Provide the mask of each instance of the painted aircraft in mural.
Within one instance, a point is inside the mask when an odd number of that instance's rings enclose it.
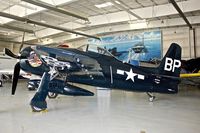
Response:
[[[150,101],[153,101],[155,97],[152,93],[165,93],[172,94],[178,92],[178,85],[180,81],[179,78],[181,62],[181,47],[177,44],[173,43],[164,57],[160,64],[157,68],[153,68],[136,66],[123,62],[117,59],[111,54],[106,50],[95,45],[83,45],[77,49],[67,48],[53,48],[42,46],[38,46],[26,47],[21,51],[19,56],[12,53],[9,49],[5,49],[5,53],[11,57],[19,59],[19,62],[15,65],[14,72],[13,82],[12,87],[12,94],[14,95],[16,90],[20,69],[33,74],[42,76],[41,82],[37,91],[30,103],[32,110],[38,112],[46,109],[47,107],[46,98],[49,92],[66,95],[79,96],[93,96],[94,93],[82,88],[73,85],[70,83],[78,83],[95,86],[109,88],[113,88],[122,90],[142,92],[147,92]]]

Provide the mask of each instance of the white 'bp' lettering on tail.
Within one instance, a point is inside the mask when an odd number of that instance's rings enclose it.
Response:
[[[174,72],[177,67],[178,69],[181,65],[181,61],[179,60],[174,59],[174,60],[170,58],[166,57],[164,69],[166,71],[170,71]]]

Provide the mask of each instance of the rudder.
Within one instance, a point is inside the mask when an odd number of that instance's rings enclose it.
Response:
[[[178,44],[174,43],[172,43],[164,57],[161,62],[159,66],[158,65],[159,74],[162,75],[177,77],[179,77],[181,69],[180,66],[181,68],[181,48]]]

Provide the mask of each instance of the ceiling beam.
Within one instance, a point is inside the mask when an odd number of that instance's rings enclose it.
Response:
[[[22,42],[10,40],[5,39],[1,38],[0,37],[0,42],[5,42],[17,44],[21,44]],[[30,45],[37,45],[35,44],[25,42],[23,42],[23,44]]]
[[[30,30],[18,27],[12,26],[5,24],[0,24],[0,27],[3,28],[9,29],[13,30],[18,31],[29,33],[34,33],[34,31],[32,30]]]
[[[135,17],[140,20],[144,19],[142,18],[138,15],[134,13],[125,7],[127,5],[123,4],[125,3],[120,0],[117,1],[113,0],[111,1],[115,4],[114,5],[121,9],[125,11],[131,15]]]
[[[28,3],[42,7],[53,11],[61,13],[67,15],[80,19],[87,21],[89,21],[88,18],[82,15],[80,15],[76,13],[69,11],[68,11],[65,9],[58,7],[55,6],[44,2],[43,1],[35,0],[21,0],[27,2]]]
[[[100,38],[96,36],[90,35],[80,32],[65,28],[64,27],[56,26],[44,23],[36,21],[26,18],[17,16],[2,12],[0,12],[0,16],[12,19],[19,21],[33,24],[45,27],[54,29],[59,30],[66,32],[75,34],[80,35],[91,38],[98,39],[100,40]]]
[[[187,27],[187,26],[183,20],[182,18],[175,18],[173,19],[168,19],[164,20],[164,24],[163,22],[162,24],[160,20],[154,20],[149,22],[148,25],[138,24],[123,24],[113,25],[112,27],[108,25],[109,26],[104,26],[85,31],[87,33],[94,33],[100,36],[103,35],[110,34],[118,32],[138,31],[140,31],[154,29],[170,28],[175,27],[173,28],[183,27]],[[75,40],[82,38],[79,36],[63,35],[65,36],[59,36],[53,39],[54,42],[59,42]],[[193,20],[194,23],[192,25],[200,24],[200,16],[192,16],[188,18],[191,20]],[[21,39],[20,37],[19,39]]]
[[[192,28],[192,26],[182,11],[179,7],[177,3],[173,0],[169,0],[172,4],[179,14],[183,19],[189,27],[191,30]]]
[[[132,21],[138,22],[136,17],[130,15],[125,11],[118,11],[120,12],[115,12],[106,14],[106,18],[105,15],[90,16],[89,19],[91,23],[87,25],[81,25],[73,22],[69,22],[61,24],[58,26],[65,27],[73,27],[73,29],[78,30],[83,30],[84,32],[85,33],[94,35],[99,35],[98,33],[104,32],[102,33],[108,32],[110,33],[111,31],[115,32],[115,29],[119,29],[120,28],[116,28],[118,27],[120,23],[128,23],[125,25],[129,25],[128,22],[131,18]],[[152,10],[152,7],[146,7],[138,9],[133,9],[129,10],[137,14],[148,21],[146,23],[148,25],[147,28],[156,27],[166,27],[182,25],[187,26],[185,22],[181,17],[168,19],[165,17],[177,14],[179,14],[178,13],[172,4],[167,3],[167,4],[162,5],[154,6],[154,10]],[[184,7],[184,11],[186,12],[190,12],[200,10],[200,4],[195,4],[199,2],[199,0],[192,0],[190,1],[182,1],[178,3]],[[47,28],[40,30],[36,31],[36,35],[41,38],[49,37],[49,36],[53,38],[53,35],[56,35],[62,32],[62,31]],[[138,28],[145,29],[140,27],[140,24],[133,26],[134,24],[133,22],[131,28],[129,26],[121,28],[120,29],[121,30],[116,30],[116,32],[130,29],[131,30],[138,30],[134,28]],[[187,17],[190,21],[192,25],[195,24],[200,23],[200,17],[196,16],[193,17],[191,17],[193,16]],[[36,38],[32,36],[26,36],[25,39],[26,41],[35,40]],[[72,35],[67,35],[62,39],[67,40],[71,37],[73,38],[75,37],[79,37],[81,36],[76,36]],[[158,18],[160,17],[164,17],[163,20],[158,20],[154,19],[149,21],[147,20],[151,18]],[[15,40],[22,41],[21,37],[17,37]],[[87,31],[87,26],[89,26],[92,31]],[[97,27],[102,27],[102,29],[101,30]],[[152,23],[156,21],[158,23]],[[144,23],[143,21],[139,23]],[[107,25],[107,27],[104,26]]]
[[[26,3],[26,5],[19,2],[21,1],[12,1],[8,0],[10,1],[6,0],[1,0],[1,2],[7,4],[11,6],[11,7],[15,5],[18,5],[25,8],[32,10],[36,10],[36,8],[34,8],[30,6],[29,7]],[[6,10],[5,8],[4,10]],[[9,8],[10,8],[10,7],[9,6]],[[3,11],[3,10],[2,9],[2,11]]]

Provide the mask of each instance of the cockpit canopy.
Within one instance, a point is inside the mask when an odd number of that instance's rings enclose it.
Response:
[[[108,56],[114,56],[112,54],[105,49],[98,46],[94,44],[86,44],[84,45],[83,45],[77,48],[77,49],[81,51],[88,52],[88,51],[97,53],[102,54]]]

